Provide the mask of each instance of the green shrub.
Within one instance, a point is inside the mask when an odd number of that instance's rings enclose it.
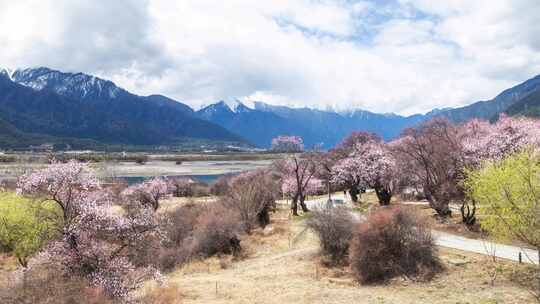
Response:
[[[538,151],[530,150],[525,150],[499,161],[487,163],[479,170],[469,172],[465,183],[465,187],[470,198],[479,205],[479,213],[481,217],[480,226],[494,237],[503,239],[518,240],[535,248],[540,253],[540,155]],[[538,282],[529,290],[540,300],[540,283],[538,279],[540,272],[538,266],[536,275],[531,275],[530,280]]]
[[[55,222],[50,215],[56,211],[53,206],[45,203],[35,202],[26,198],[19,196],[12,192],[0,192],[0,244],[14,255],[22,266],[26,266],[28,259],[44,245],[49,240],[55,236],[58,230]]]
[[[487,163],[479,170],[468,172],[468,176],[465,182],[465,187],[470,198],[476,201],[479,206],[479,213],[482,217],[481,226],[495,237],[509,239],[518,239],[540,250],[540,154],[531,150],[515,154],[500,161]]]

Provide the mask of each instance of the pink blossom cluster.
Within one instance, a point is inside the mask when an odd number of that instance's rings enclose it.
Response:
[[[298,136],[279,136],[273,139],[272,140],[272,150],[279,152],[300,152],[304,150],[304,146],[302,138]]]
[[[284,194],[290,197],[294,197],[298,192],[299,184],[297,180],[294,176],[288,176],[283,179],[281,188],[283,193]],[[324,189],[324,185],[322,180],[317,178],[311,178],[306,182],[302,185],[303,189],[303,195],[312,195],[316,194],[320,192]]]
[[[500,159],[527,147],[532,147],[536,148],[540,147],[540,120],[523,117],[510,117],[503,114],[496,123],[492,124],[486,121],[475,119],[468,122],[460,127],[460,136],[465,160],[469,165],[478,166],[484,160],[491,160]]]
[[[142,204],[151,206],[156,211],[159,207],[159,201],[166,196],[171,192],[171,185],[164,178],[160,177],[156,177],[138,184],[133,185],[124,190],[122,194],[127,197],[131,198],[133,200],[137,200]]]
[[[393,156],[384,143],[376,141],[370,141],[362,144],[356,144],[349,156],[336,162],[332,169],[333,175],[331,181],[336,184],[339,184],[350,187],[375,187],[381,185],[385,185],[392,186],[395,181],[395,176],[397,175],[396,162]]]
[[[335,184],[350,187],[365,187],[366,185],[362,170],[362,168],[364,165],[360,159],[354,155],[350,155],[349,157],[344,158],[337,161],[332,168],[332,172],[331,181]]]
[[[102,287],[113,296],[124,297],[138,280],[149,274],[147,269],[135,267],[130,261],[128,251],[143,248],[146,235],[160,233],[154,209],[138,202],[124,204],[124,211],[115,209],[119,202],[133,201],[130,195],[118,197],[100,184],[92,169],[81,163],[71,161],[65,164],[54,163],[44,169],[29,173],[20,177],[17,190],[19,194],[32,196],[56,203],[61,214],[58,223],[62,237],[51,242],[29,262],[30,266],[46,262],[59,264],[66,272],[87,277],[91,282]],[[138,190],[153,198],[158,197],[165,189],[162,181],[150,181]]]
[[[312,155],[307,155],[303,158],[294,156],[280,162],[278,170],[281,172],[282,188],[283,193],[292,197],[298,196],[303,197],[308,194],[313,194],[318,192],[323,188],[322,186],[323,182],[317,178],[319,167]]]

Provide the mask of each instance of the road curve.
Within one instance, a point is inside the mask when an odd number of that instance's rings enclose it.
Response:
[[[523,263],[538,264],[539,260],[538,252],[534,250],[510,245],[506,245],[483,240],[472,239],[440,231],[432,230],[432,234],[438,246],[469,252],[486,255],[494,255],[499,258],[515,261],[519,261],[521,252],[521,259]],[[309,209],[316,209],[325,205],[327,198],[318,198],[320,199],[305,201]],[[341,193],[332,195],[332,199],[337,199],[346,200],[345,196]],[[359,214],[357,213],[352,213],[355,218],[360,219]]]

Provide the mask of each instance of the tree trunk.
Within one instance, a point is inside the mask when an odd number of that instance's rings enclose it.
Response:
[[[356,186],[354,186],[350,188],[349,192],[351,199],[354,203],[356,203],[358,202],[359,194],[360,192]]]
[[[377,186],[375,187],[375,191],[379,201],[379,204],[382,206],[388,206],[390,203],[392,197],[392,193],[383,187]]]
[[[304,213],[309,212],[309,208],[308,210],[306,203],[305,205],[305,197],[306,196],[302,195],[300,197],[300,205],[302,209],[302,210]]]
[[[263,230],[270,222],[269,207],[264,207],[257,215],[257,220],[261,228],[262,226]]]
[[[472,226],[475,224],[476,220],[475,214],[476,210],[476,205],[475,201],[472,201],[472,211],[471,209],[468,202],[464,200],[460,209],[462,217],[462,222],[468,226]]]
[[[431,191],[427,191],[425,187],[424,189],[424,193],[429,203],[429,206],[436,211],[438,216],[442,218],[452,217],[451,216],[451,211],[449,207],[449,201],[444,199],[440,199],[434,196]]]
[[[450,210],[448,202],[434,202],[432,205],[431,203],[429,204],[433,206],[432,207],[442,219],[443,218],[451,217],[451,210]]]
[[[295,216],[298,216],[298,194],[295,194],[292,200],[291,205],[292,214]]]

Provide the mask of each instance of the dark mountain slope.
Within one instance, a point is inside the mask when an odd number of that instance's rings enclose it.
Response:
[[[540,117],[540,90],[537,90],[529,95],[510,106],[505,112],[509,115],[523,115],[533,117]]]
[[[522,83],[504,91],[489,101],[480,101],[464,107],[449,110],[445,111],[440,114],[455,122],[463,122],[473,118],[480,118],[489,120],[498,117],[499,114],[505,112],[511,107],[533,93],[538,93],[540,90],[540,74]]]
[[[240,137],[216,125],[194,117],[180,105],[174,105],[160,97],[139,97],[124,90],[112,87],[105,80],[105,85],[98,85],[98,91],[86,90],[92,86],[86,86],[84,91],[77,86],[75,90],[65,90],[66,86],[62,86],[56,72],[52,71],[52,77],[46,78],[41,72],[33,83],[28,78],[24,79],[25,86],[12,82],[8,77],[0,76],[0,117],[23,132],[93,139],[107,143],[116,144],[145,145],[171,145],[192,139],[238,142],[243,141]],[[157,104],[152,101],[160,98]],[[71,76],[65,81],[70,83]]]
[[[314,135],[306,128],[296,121],[281,117],[273,113],[253,110],[240,103],[234,111],[222,101],[197,111],[197,115],[202,118],[222,126],[232,132],[239,134],[244,138],[260,147],[267,147],[270,145],[272,138],[282,135],[298,135],[307,140],[306,144],[314,144],[308,140]]]
[[[107,143],[141,145],[171,145],[192,139],[216,141],[243,142],[243,139],[219,126],[193,116],[193,111],[189,107],[163,96],[155,95],[145,97],[137,96],[117,87],[111,82],[80,73],[75,74],[58,72],[45,68],[17,71],[12,74],[13,83],[4,73],[0,85],[0,100],[4,110],[1,117],[23,131],[44,133],[56,136],[69,136],[94,139]]]

